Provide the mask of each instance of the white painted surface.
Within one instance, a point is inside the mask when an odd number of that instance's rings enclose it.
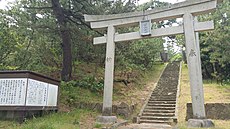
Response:
[[[48,89],[48,83],[46,83],[39,81],[31,79],[29,79],[28,82],[27,94],[26,101],[26,106],[45,106],[47,105]]]
[[[25,97],[26,93],[27,79],[25,78],[12,78],[10,79],[0,79],[0,106],[24,106],[25,104]]]
[[[48,87],[48,95],[47,106],[57,106],[58,91],[58,86],[57,85],[49,84]]]
[[[142,36],[146,36],[151,35],[151,26],[152,28],[151,20],[144,20],[140,22],[140,35]]]
[[[58,86],[39,81],[33,79],[21,78],[11,78],[9,79],[0,79],[0,106],[57,106],[58,90]]]
[[[108,28],[107,37],[106,53],[105,66],[105,72],[104,89],[103,106],[103,111],[106,108],[111,108],[112,110],[112,102],[113,86],[114,64],[115,48],[114,38],[115,32],[115,28],[113,26],[109,26]]]
[[[203,84],[201,76],[201,70],[199,65],[201,65],[198,53],[198,50],[195,32],[194,21],[192,14],[187,13],[183,15],[184,21],[184,26],[186,45],[186,52],[187,56],[189,73],[190,83],[191,92],[192,100],[193,114],[195,117],[196,118],[205,118],[204,96],[203,89]]]

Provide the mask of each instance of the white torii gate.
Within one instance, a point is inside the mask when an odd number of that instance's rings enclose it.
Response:
[[[185,34],[186,48],[189,72],[191,92],[192,99],[193,115],[195,119],[203,119],[206,117],[204,103],[204,98],[202,77],[201,68],[200,56],[199,43],[199,38],[195,33],[197,32],[206,31],[214,29],[214,21],[200,22],[194,19],[195,16],[203,14],[208,13],[216,8],[218,3],[223,2],[220,0],[190,0],[183,2],[179,3],[163,8],[159,8],[143,12],[137,12],[120,14],[110,15],[85,15],[85,21],[91,23],[91,28],[96,29],[107,29],[107,35],[102,37],[98,37],[94,38],[94,44],[102,44],[106,43],[106,52],[105,73],[104,88],[103,107],[102,116],[98,118],[99,121],[104,122],[116,122],[116,117],[112,115],[112,104],[113,82],[115,47],[115,42],[119,42],[132,40],[136,40],[145,38],[149,38],[174,35],[181,34]],[[172,19],[176,18],[183,18],[183,26],[170,27],[166,28],[160,28],[151,30],[148,36],[142,36],[146,35],[139,32],[135,32],[120,34],[116,33],[116,27],[125,27],[134,26],[140,24],[144,21],[148,20],[154,22]],[[147,30],[144,31],[148,32]]]

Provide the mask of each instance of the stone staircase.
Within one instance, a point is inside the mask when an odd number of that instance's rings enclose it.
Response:
[[[137,122],[140,124],[144,123],[153,124],[167,124],[172,125],[172,124],[177,122],[177,100],[179,93],[178,94],[179,83],[180,63],[181,62],[174,62],[169,64],[168,64],[162,74],[158,82],[156,87],[149,98],[147,102],[144,106],[140,114]]]

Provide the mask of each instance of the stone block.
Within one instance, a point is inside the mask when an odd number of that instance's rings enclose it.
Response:
[[[207,128],[214,127],[214,123],[209,119],[189,119],[188,122],[188,128]]]
[[[129,118],[132,114],[133,113],[137,106],[136,105],[138,104],[135,104],[129,105],[123,102],[121,102],[121,103],[117,105],[113,105],[112,108],[112,113],[116,114],[117,115],[121,115],[125,117],[125,118]],[[74,102],[74,107],[77,108],[84,109],[88,109],[100,112],[102,112],[103,104],[101,103],[90,103],[80,102],[76,102],[75,104]]]
[[[125,117],[126,118],[128,118],[132,113],[132,111],[130,111],[130,106],[127,104],[123,102],[119,105],[118,105],[116,114],[119,115],[121,115]]]
[[[100,124],[113,124],[117,122],[117,117],[115,116],[98,116],[96,122]]]
[[[224,120],[230,120],[230,103],[206,103],[205,106],[206,118],[209,119]],[[192,103],[191,105],[191,103],[187,103],[187,111],[186,120],[193,119]]]

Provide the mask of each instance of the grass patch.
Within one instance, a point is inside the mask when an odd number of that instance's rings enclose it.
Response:
[[[43,117],[38,118],[34,118],[30,120],[27,120],[22,124],[21,125],[16,123],[17,122],[10,122],[4,121],[6,122],[1,122],[1,125],[0,127],[4,127],[2,125],[4,123],[6,125],[7,129],[76,129],[89,128],[93,127],[94,121],[95,123],[94,117],[95,119],[98,114],[98,113],[87,110],[77,109],[75,109],[75,110],[68,113],[58,113],[47,115]],[[9,124],[10,123],[12,124]]]
[[[181,82],[181,86],[180,84],[181,89],[179,101],[179,106],[178,108],[179,112],[178,125],[180,129],[187,129],[187,124],[185,120],[186,114],[186,104],[191,102],[190,88],[189,79],[188,69],[186,65],[183,65],[182,69]],[[214,83],[212,83],[209,81],[204,81],[204,94],[205,102],[208,103],[230,103],[230,86],[222,86],[218,84]],[[230,121],[230,120],[213,120],[215,124],[215,128],[213,129],[229,129]]]
[[[102,102],[102,94],[95,92],[93,92],[88,89],[83,88],[79,87],[77,87],[69,85],[64,85],[66,86],[61,87],[61,103],[70,105],[70,107],[73,103],[78,102],[92,102],[96,103],[98,102]]]
[[[0,121],[0,129],[8,129],[10,127],[14,127],[17,123],[18,122],[10,121]]]
[[[102,125],[98,123],[97,122],[94,126],[94,128],[102,128]]]

